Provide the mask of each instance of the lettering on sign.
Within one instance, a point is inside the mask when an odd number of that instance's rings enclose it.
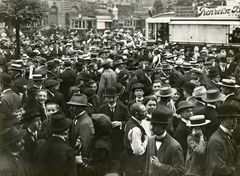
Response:
[[[240,6],[219,6],[217,7],[198,7],[198,17],[215,17],[213,16],[218,17],[238,17],[240,14]]]
[[[178,17],[196,17],[196,9],[194,7],[190,7],[188,6],[186,7],[176,7],[175,12],[175,16]]]

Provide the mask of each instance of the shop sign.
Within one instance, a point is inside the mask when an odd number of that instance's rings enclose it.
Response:
[[[198,7],[198,17],[217,17],[217,18],[219,17],[228,18],[230,17],[239,18],[240,12],[240,6],[224,6],[210,7],[206,7],[200,6],[202,7]]]

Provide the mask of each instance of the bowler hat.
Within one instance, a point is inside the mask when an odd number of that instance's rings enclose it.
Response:
[[[144,85],[141,83],[136,83],[133,85],[132,92],[133,92],[137,89],[142,89],[144,92]]]
[[[9,85],[10,86],[12,82],[12,79],[10,75],[4,72],[0,73],[0,81],[2,84]]]
[[[63,113],[59,111],[51,115],[51,120],[48,121],[47,126],[48,129],[54,131],[59,131],[67,129],[70,125],[71,125],[72,121],[71,119],[67,119],[64,114],[65,113]]]
[[[203,86],[198,86],[200,87],[196,87],[193,92],[192,95],[192,96],[197,98],[201,98],[203,94],[207,91],[205,87]]]
[[[29,122],[34,119],[41,116],[41,115],[38,110],[37,108],[31,108],[33,109],[26,110],[26,111],[23,115],[23,120],[22,118],[21,122]]]
[[[138,68],[132,63],[130,63],[127,67],[128,70],[136,70]]]
[[[201,97],[204,102],[211,102],[224,101],[226,97],[224,94],[220,93],[219,89],[210,89],[208,90],[207,90],[205,94],[201,95],[203,96]]]
[[[215,68],[213,66],[212,69],[211,67],[207,76],[209,77],[213,76],[220,75],[219,71]]]
[[[120,94],[117,93],[117,89],[114,87],[109,87],[105,89],[105,92],[104,96],[107,97],[117,96]]]
[[[87,96],[83,94],[78,93],[74,93],[69,102],[66,103],[70,105],[82,106],[86,106],[86,107],[90,105],[88,104],[87,100]]]
[[[188,120],[187,126],[194,127],[196,127],[206,125],[210,123],[211,122],[210,120],[206,120],[204,115],[195,115],[191,117],[190,116],[189,122]]]
[[[26,135],[27,131],[24,129],[22,129],[20,130],[13,126],[10,127],[1,132],[0,136],[1,138],[1,143],[2,141],[1,147],[6,146],[17,141],[21,139]]]
[[[194,91],[195,87],[196,87],[194,83],[190,82],[186,82],[186,84],[185,82],[182,88],[184,90],[192,93]]]
[[[220,105],[219,108],[218,106],[216,110],[218,114],[217,118],[218,117],[220,118],[223,117],[240,117],[240,114],[237,114],[237,112],[234,106],[235,105],[227,104],[222,104],[224,105]]]
[[[176,111],[176,113],[180,113],[181,112],[188,108],[192,108],[195,106],[187,101],[180,101],[178,105],[178,107]]]
[[[96,96],[95,92],[96,91],[91,88],[86,88],[83,92],[84,95],[86,95],[88,100],[89,100],[94,97]]]
[[[149,121],[153,123],[166,124],[170,123],[169,122],[168,120],[171,116],[171,114],[165,112],[160,109],[156,108],[158,109],[155,109],[152,113],[152,117],[147,119]]]
[[[177,91],[175,88],[171,88],[170,86],[165,86],[167,87],[161,87],[160,90],[157,91],[155,95],[157,94],[157,96],[162,97],[169,97],[174,95]]]
[[[222,79],[222,82],[217,83],[220,85],[220,86],[232,88],[239,88],[240,86],[238,85],[236,85],[236,81],[232,79]]]

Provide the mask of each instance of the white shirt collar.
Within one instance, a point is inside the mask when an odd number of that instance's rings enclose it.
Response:
[[[141,121],[140,121],[134,117],[132,115],[132,119],[133,119],[139,123],[140,125]]]
[[[65,142],[65,139],[63,135],[52,134],[52,136],[60,138],[64,140]]]
[[[220,128],[226,133],[230,135],[232,135],[233,130],[230,130],[225,127],[221,125],[220,124]]]
[[[189,120],[187,120],[183,118],[181,118],[182,121],[186,124],[187,124]]]
[[[34,132],[30,130],[32,129],[28,128],[28,131],[34,135],[37,135],[39,133],[36,131]]]
[[[108,105],[110,108],[115,108],[116,104],[116,103],[115,101],[114,105],[111,106],[109,103]]]
[[[3,90],[2,94],[3,93],[4,94],[6,92],[11,90],[10,87],[9,89]]]
[[[208,107],[212,107],[212,108],[216,109],[216,106],[211,104],[207,104]]]
[[[159,136],[155,135],[156,138],[161,139],[165,137],[167,133],[165,130],[163,134]]]

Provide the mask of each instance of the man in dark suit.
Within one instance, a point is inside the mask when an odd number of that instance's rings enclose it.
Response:
[[[180,144],[166,132],[166,129],[169,122],[168,121],[168,114],[167,114],[159,109],[155,109],[152,114],[152,118],[148,121],[150,121],[152,125],[152,132],[153,132],[155,136],[149,139],[148,142],[147,150],[146,171],[146,175],[151,176],[159,176],[163,175],[174,176],[180,176],[184,174],[184,161],[183,152]]]
[[[209,89],[215,89],[217,88],[218,90],[219,86],[218,83],[219,83],[221,78],[220,75],[220,74],[217,68],[213,67],[211,67],[208,74],[209,80],[207,83],[206,89],[208,90]]]
[[[59,75],[59,79],[60,77],[63,81],[60,84],[60,89],[59,87],[60,92],[64,95],[65,100],[67,101],[72,97],[69,97],[69,93],[70,87],[74,86],[76,77],[77,76],[75,71],[71,68],[71,60],[69,59],[65,59],[64,62],[64,71]]]
[[[129,99],[128,100],[130,101],[134,99],[134,95],[132,91],[131,91],[134,85],[135,84],[139,82],[139,80],[135,73],[135,72],[137,68],[134,64],[129,64],[127,67],[128,72],[128,76],[129,74],[130,76],[128,80],[129,82],[128,81],[126,89],[129,95]]]
[[[207,147],[206,167],[207,165],[206,175],[217,176],[231,176],[234,174],[236,161],[239,153],[239,150],[235,142],[232,138],[232,133],[236,127],[237,123],[237,119],[240,115],[236,113],[234,106],[230,105],[222,105],[217,108],[218,117],[220,121],[220,125],[219,127],[213,134],[210,138]]]
[[[70,141],[69,139],[70,145],[71,147],[75,148],[77,141],[81,141],[82,142],[82,146],[81,151],[82,155],[85,156],[87,151],[87,149],[94,133],[94,129],[92,120],[89,116],[86,111],[86,107],[88,107],[89,106],[86,95],[75,93],[69,102],[66,103],[70,105],[70,110],[74,119],[73,118],[73,123],[70,130]]]
[[[0,75],[0,86],[2,91],[2,95],[1,100],[3,104],[13,112],[15,110],[17,110],[21,108],[21,101],[19,97],[16,93],[11,90],[11,76],[4,72],[1,72]]]
[[[111,160],[119,160],[120,157],[124,149],[123,139],[125,126],[127,122],[130,118],[131,116],[127,107],[121,103],[117,102],[118,97],[117,90],[115,87],[110,87],[105,90],[105,95],[104,95],[107,102],[107,103],[101,106],[100,107],[100,113],[102,113],[110,117],[112,124],[113,128],[111,140],[112,144],[112,149]]]
[[[147,66],[142,70],[144,70],[144,74],[143,77],[140,78],[140,82],[144,85],[145,91],[144,96],[149,96],[152,92],[152,82],[153,84],[152,79],[153,71],[152,67],[148,65],[149,66]]]
[[[3,131],[2,131],[0,136],[1,138],[1,151],[0,156],[1,154],[0,161],[0,175],[13,175],[30,176],[29,172],[25,163],[22,158],[19,154],[24,148],[24,142],[23,138],[26,134],[26,130],[19,130],[12,126],[10,127],[9,127]]]
[[[75,153],[73,149],[66,143],[66,139],[64,135],[66,131],[69,127],[71,125],[72,121],[71,119],[67,119],[64,114],[60,112],[57,112],[51,115],[51,121],[48,121],[47,128],[53,132],[52,137],[51,137],[44,143],[40,145],[37,151],[36,156],[37,169],[35,170],[37,171],[36,175],[63,175],[68,176],[77,175],[76,169],[75,158]]]
[[[196,87],[193,92],[192,95],[196,100],[195,105],[193,108],[193,114],[194,114],[199,111],[205,107],[205,103],[202,101],[201,96],[206,92],[206,88],[203,86],[198,86],[200,87]]]

